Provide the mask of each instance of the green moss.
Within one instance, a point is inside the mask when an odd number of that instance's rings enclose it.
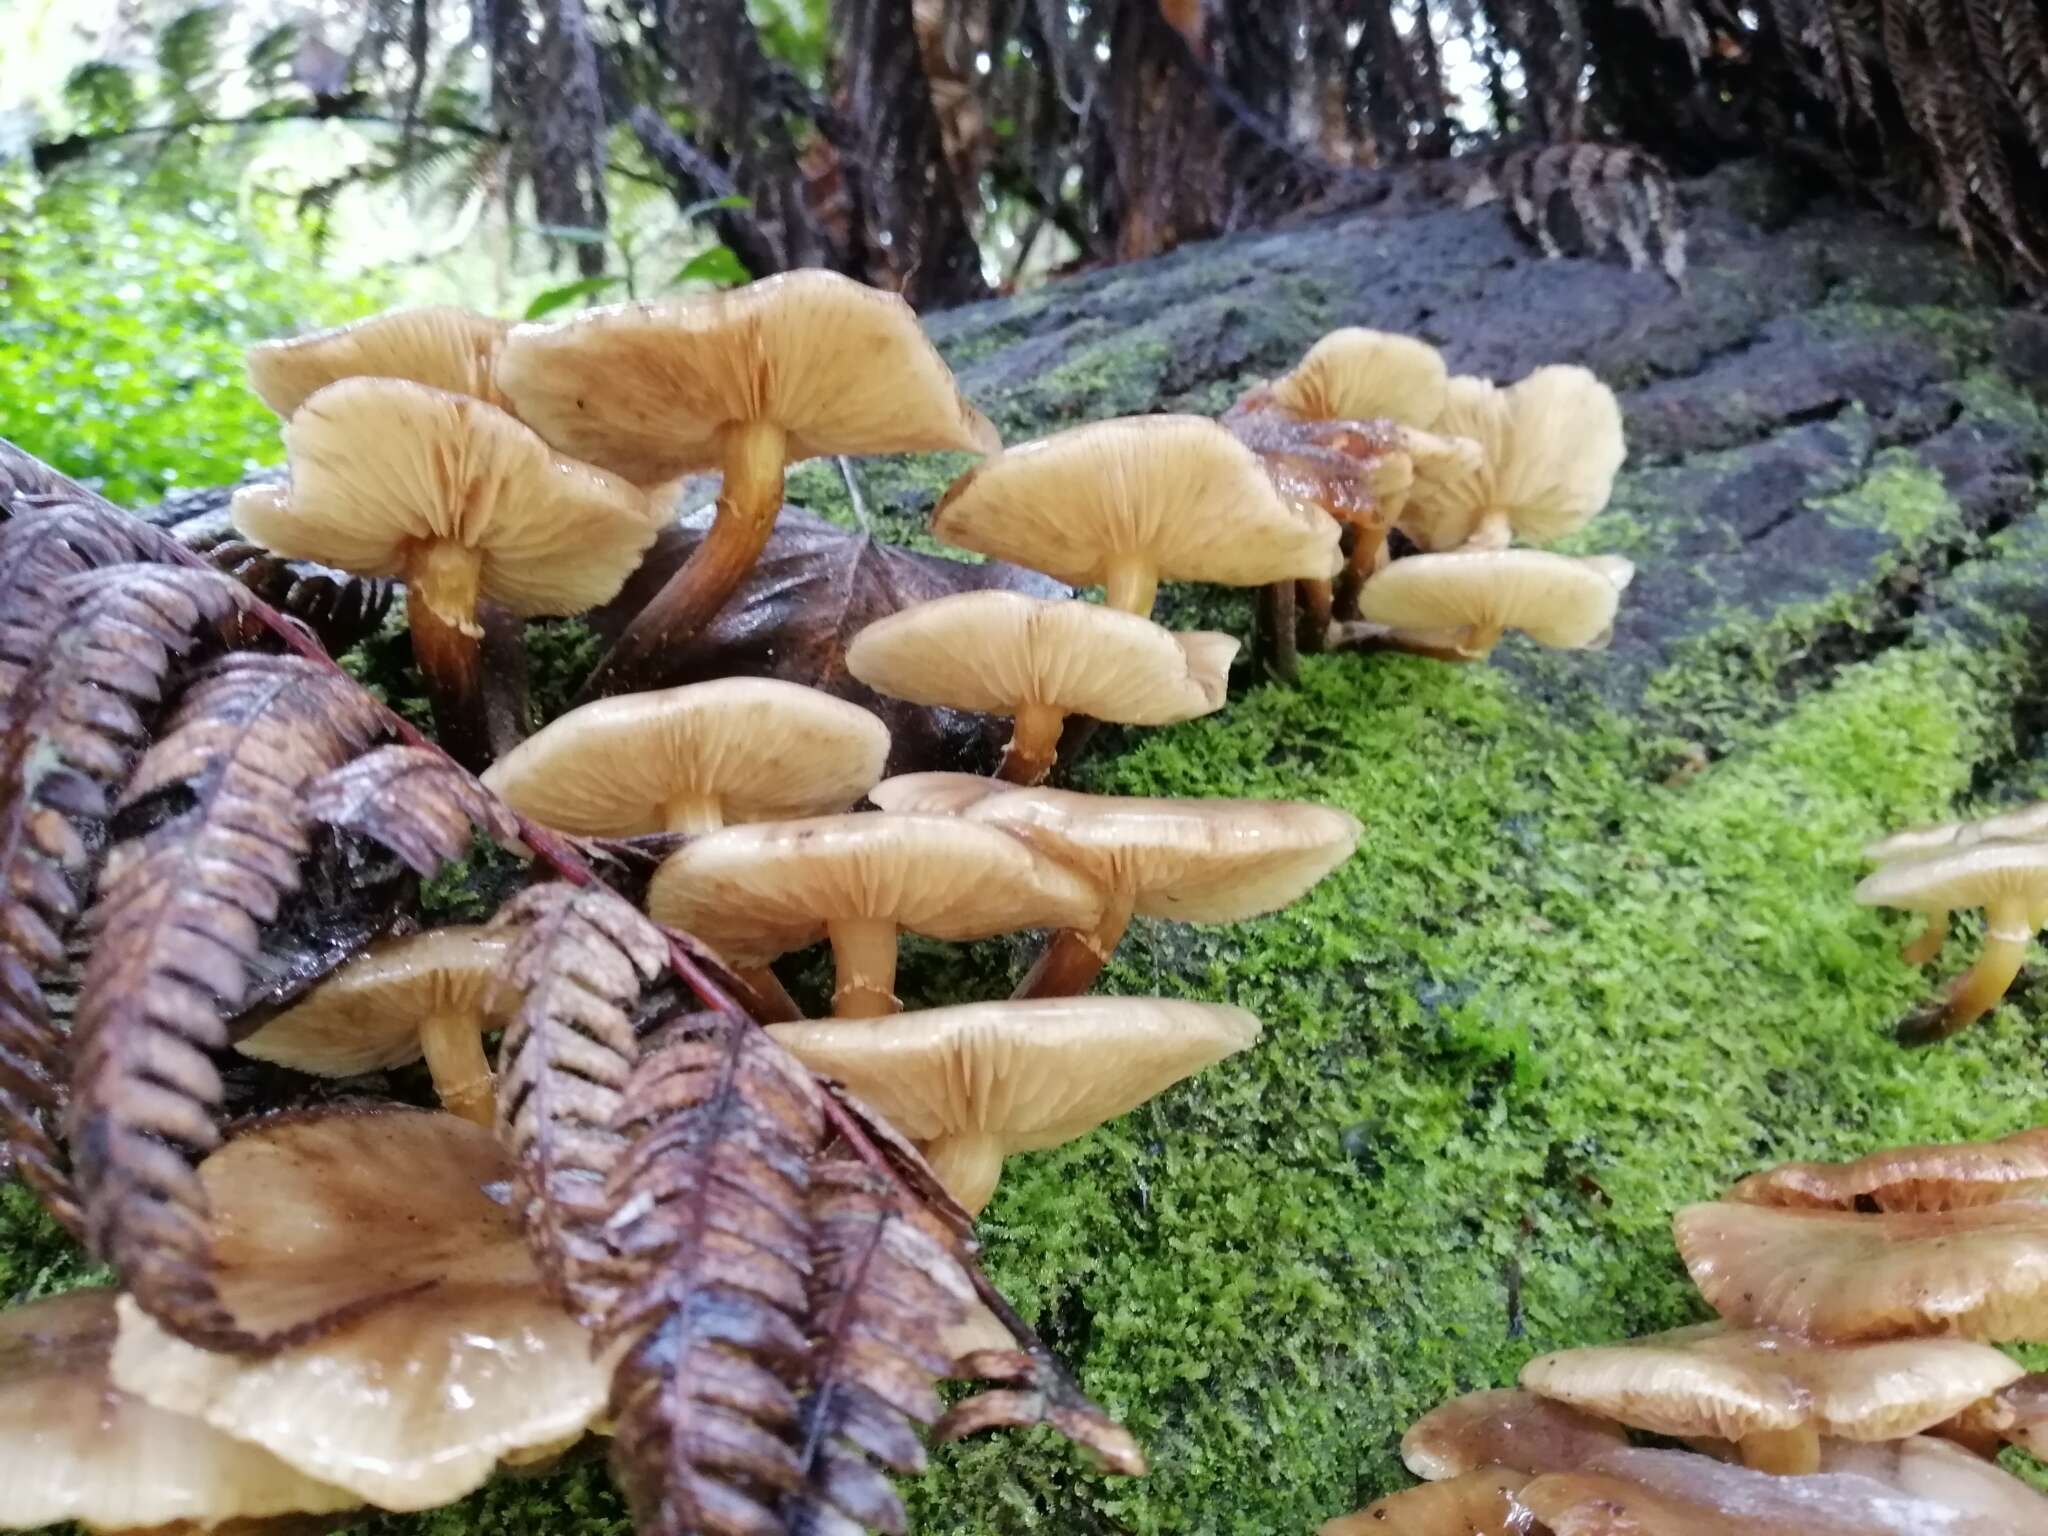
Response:
[[[1881,532],[1908,549],[1962,534],[1960,512],[1939,476],[1905,449],[1891,449],[1880,455],[1865,478],[1852,490],[1822,501],[1820,505],[1831,521]]]
[[[551,721],[569,708],[580,687],[601,658],[605,648],[604,639],[584,621],[573,619],[529,622],[522,631],[527,662],[530,708],[536,720]]]

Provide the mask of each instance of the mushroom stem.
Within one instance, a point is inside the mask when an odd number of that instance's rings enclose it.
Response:
[[[487,1128],[495,1122],[494,1074],[483,1049],[480,1021],[470,1013],[430,1016],[420,1030],[421,1048],[438,1097],[448,1112]]]
[[[1360,595],[1367,580],[1385,564],[1387,532],[1392,523],[1370,523],[1361,521],[1351,524],[1354,537],[1347,554],[1345,567],[1338,580],[1336,591],[1336,612],[1347,619],[1357,619]]]
[[[1066,717],[1064,712],[1042,705],[1028,704],[1020,707],[1014,718],[1012,736],[1004,751],[997,777],[1007,782],[1028,785],[1039,784],[1050,771],[1057,757],[1060,738]]]
[[[1115,891],[1102,917],[1092,929],[1061,929],[1048,940],[1038,957],[1012,995],[1015,1000],[1075,996],[1085,991],[1101,972],[1126,931],[1132,912],[1134,894],[1126,888]]]
[[[1143,561],[1125,556],[1116,558],[1109,563],[1105,575],[1105,595],[1108,606],[1142,616],[1149,616],[1154,608],[1158,584],[1157,567]]]
[[[986,1207],[999,1181],[1003,1159],[1003,1148],[999,1142],[988,1136],[969,1133],[945,1136],[924,1146],[922,1150],[941,1182],[958,1203],[971,1214],[977,1215]]]
[[[692,794],[678,796],[662,808],[663,827],[667,832],[700,835],[719,830],[725,825],[721,807],[716,798]]]
[[[1258,620],[1260,632],[1260,650],[1268,674],[1279,682],[1291,684],[1299,680],[1295,609],[1295,584],[1293,580],[1271,582],[1260,590]]]
[[[847,918],[830,921],[826,927],[835,960],[834,1016],[840,1018],[865,1018],[883,1016],[900,1011],[901,1005],[893,990],[898,952],[897,925],[886,919]]]
[[[429,698],[437,737],[445,749],[466,767],[477,770],[490,762],[490,724],[482,687],[481,645],[482,631],[476,616],[482,557],[474,550],[439,540],[422,547],[406,568],[407,610],[413,653]]]
[[[629,624],[583,686],[582,698],[629,690],[642,680],[653,681],[662,654],[689,640],[715,618],[757,560],[772,531],[782,503],[787,438],[782,428],[769,421],[748,421],[727,426],[722,441],[722,484],[712,525],[683,564]]]
[[[1807,1475],[1819,1471],[1820,1447],[1818,1429],[1811,1421],[1792,1428],[1783,1430],[1760,1430],[1745,1436],[1739,1441],[1738,1449],[1743,1465],[1753,1470],[1780,1475]]]
[[[805,1016],[769,966],[750,968],[735,967],[735,974],[753,994],[751,1011],[765,1023],[800,1022]]]
[[[1982,948],[1974,965],[1951,984],[1945,1005],[1938,1016],[1924,1022],[1912,1021],[1900,1033],[1909,1043],[1926,1044],[1955,1034],[1995,1007],[2017,976],[2034,933],[2029,908],[2024,901],[1998,903],[1987,910],[1987,924]]]
[[[1474,550],[1493,550],[1507,548],[1511,544],[1513,529],[1507,513],[1500,509],[1492,509],[1483,515],[1464,542],[1463,548]]]
[[[1312,653],[1320,653],[1327,648],[1330,628],[1334,617],[1334,595],[1332,582],[1325,580],[1306,580],[1298,584],[1299,604],[1297,629],[1299,649]]]
[[[1901,958],[1906,964],[1923,967],[1937,958],[1949,935],[1951,914],[1947,910],[1928,912],[1924,926],[1919,934],[1901,949]]]
[[[1469,626],[1457,647],[1460,652],[1471,659],[1483,659],[1489,656],[1504,636],[1504,625],[1488,623]]]

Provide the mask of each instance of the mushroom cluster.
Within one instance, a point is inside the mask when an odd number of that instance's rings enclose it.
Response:
[[[1741,1180],[1718,1201],[1686,1207],[1673,1220],[1679,1254],[1719,1321],[1608,1346],[1562,1350],[1528,1362],[1516,1390],[1477,1391],[1444,1404],[1416,1423],[1400,1444],[1404,1463],[1426,1483],[1324,1526],[1325,1536],[1520,1536],[1612,1532],[1641,1536],[1738,1536],[1777,1531],[1825,1536],[1906,1536],[1941,1530],[2005,1536],[2048,1530],[2048,1500],[1995,1463],[2003,1445],[2048,1453],[2048,1378],[2035,1377],[1992,1343],[2048,1341],[2048,1132],[2028,1131],[1997,1142],[1891,1148],[1845,1164],[1791,1163]],[[1691,1450],[1629,1448],[1629,1430],[1684,1443]]]

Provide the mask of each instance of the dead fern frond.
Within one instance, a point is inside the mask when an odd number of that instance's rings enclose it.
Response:
[[[298,795],[306,783],[361,752],[383,724],[379,706],[343,676],[295,658],[233,655],[211,665],[187,688],[164,734],[142,759],[117,809],[113,830],[126,838],[109,853],[93,918],[99,933],[78,1000],[72,1084],[71,1143],[91,1248],[112,1264],[137,1302],[169,1330],[203,1347],[255,1352],[308,1336],[336,1319],[310,1319],[261,1334],[241,1325],[223,1304],[212,1276],[208,1206],[191,1160],[216,1148],[222,1085],[211,1056],[228,1043],[228,1021],[241,1005],[265,930],[298,884],[311,839]]]
[[[723,1017],[642,1057],[628,1085],[618,1119],[631,1144],[610,1178],[612,1245],[635,1275],[599,1336],[606,1342],[630,1341],[616,1371],[611,1408],[617,1426],[612,1462],[643,1536],[777,1536],[786,1529],[777,1507],[802,1487],[803,1473],[795,1438],[808,1367],[809,1166],[823,1139],[823,1106],[812,1077],[756,1028]]]
[[[374,750],[309,783],[300,800],[306,815],[316,822],[381,844],[424,880],[465,856],[475,832],[482,831],[504,846],[516,845],[519,824],[506,807],[474,778],[440,754],[417,747],[393,745]]]
[[[375,633],[390,608],[396,589],[392,582],[353,575],[311,562],[284,559],[232,532],[222,518],[220,527],[200,534],[179,530],[180,540],[214,566],[238,579],[267,604],[307,625],[331,654],[339,655]]]
[[[61,620],[39,652],[24,663],[0,739],[0,1128],[21,1174],[61,1223],[77,1234],[79,1214],[61,1141],[66,1092],[66,1042],[44,996],[43,981],[67,966],[66,943],[84,906],[105,840],[110,803],[151,733],[174,664],[247,602],[244,590],[227,577],[186,569],[141,564],[65,578],[46,594]]]
[[[52,501],[78,502],[113,511],[112,505],[82,485],[4,438],[0,438],[0,521],[30,509],[39,502]]]
[[[523,999],[506,1031],[499,1058],[498,1135],[514,1160],[513,1203],[537,1262],[553,1293],[587,1324],[599,1323],[616,1302],[620,1271],[605,1242],[606,1180],[626,1147],[616,1119],[636,1054],[634,1006],[666,967],[664,936],[635,909],[601,886],[576,887],[556,883],[529,888],[501,910],[495,924],[517,931],[504,982]]]
[[[1683,286],[1686,269],[1685,233],[1675,186],[1667,168],[1654,156],[1631,146],[1582,143],[1560,143],[1512,151],[1475,183],[1467,198],[1468,205],[1504,198],[1511,221],[1551,259],[1569,255],[1597,256],[1618,247],[1636,272],[1657,264],[1676,285]]]
[[[954,1376],[1003,1384],[956,1403],[933,1430],[932,1442],[944,1444],[999,1429],[1048,1426],[1074,1444],[1092,1453],[1109,1472],[1136,1477],[1145,1473],[1147,1462],[1136,1440],[1086,1396],[1054,1357],[1041,1347],[1028,1350],[988,1350],[970,1354],[954,1365]]]

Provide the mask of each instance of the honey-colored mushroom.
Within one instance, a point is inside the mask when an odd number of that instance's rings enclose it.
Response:
[[[1956,820],[1905,829],[1868,843],[1863,850],[1866,859],[1881,864],[1911,861],[1959,851],[1990,843],[2048,843],[2048,800],[2019,806],[1974,820]],[[1938,956],[1949,935],[1951,913],[1946,909],[1925,908],[1925,922],[1921,933],[1901,947],[1901,957],[1910,965],[1926,965]],[[2048,912],[2036,912],[2037,928],[2048,924]]]
[[[1527,1512],[1514,1495],[1529,1481],[1528,1474],[1501,1467],[1489,1467],[1393,1493],[1354,1513],[1322,1523],[1316,1536],[1532,1536]]]
[[[590,691],[615,691],[714,618],[758,558],[782,506],[786,465],[816,456],[954,450],[987,453],[1001,446],[993,426],[963,400],[952,376],[901,299],[827,271],[803,270],[774,276],[729,292],[690,299],[596,309],[559,323],[521,325],[507,338],[497,379],[522,416],[561,449],[649,487],[692,472],[717,469],[723,478],[713,525],[688,559],[625,630],[588,685]]]
[[[289,418],[317,391],[344,378],[375,377],[406,380],[506,407],[494,381],[496,355],[512,323],[449,305],[395,309],[360,321],[296,337],[258,343],[247,352],[247,368],[253,391],[278,415]]]
[[[1392,630],[1388,643],[1468,660],[1486,657],[1509,629],[1519,630],[1546,647],[1581,650],[1602,645],[1611,630],[1620,596],[1633,577],[1633,565],[1617,557],[1568,557],[1535,550],[1507,549],[1442,555],[1419,555],[1394,562],[1366,583],[1359,603],[1363,620]]]
[[[303,999],[237,1044],[243,1055],[323,1076],[344,1077],[406,1065],[424,1056],[438,1096],[449,1111],[482,1126],[492,1125],[495,1109],[492,1071],[481,1036],[504,1022],[497,993],[508,950],[506,935],[487,928],[447,927],[384,942],[345,965]]]
[[[74,1521],[93,1531],[136,1531],[187,1522],[196,1527],[296,1513],[318,1514],[347,1509],[362,1502],[357,1496],[295,1470],[256,1445],[224,1434],[195,1418],[156,1407],[115,1387],[108,1374],[108,1356],[116,1335],[115,1292],[90,1288],[0,1311],[0,1529],[21,1530]]]
[[[1921,1145],[1884,1149],[1844,1163],[1791,1162],[1744,1178],[1728,1191],[1725,1199],[1755,1204],[1837,1210],[1942,1211],[2048,1196],[2048,1129],[2032,1129],[1996,1141]]]
[[[1349,326],[1326,334],[1311,347],[1292,371],[1255,390],[1245,408],[1272,411],[1304,420],[1390,420],[1412,427],[1430,427],[1443,413],[1449,371],[1436,349],[1412,337]]]
[[[1223,707],[1230,663],[1239,646],[1235,637],[1211,632],[1173,634],[1145,618],[1088,603],[1036,599],[1004,591],[961,593],[907,608],[864,628],[846,649],[846,665],[854,677],[881,693],[911,701],[1009,716],[1015,722],[1000,773],[1005,780],[1028,784],[1042,780],[1056,758],[1061,728],[1070,713],[1123,724],[1162,725],[1197,718]]]
[[[565,832],[593,836],[627,836],[661,832],[705,833],[733,823],[783,819],[842,811],[858,801],[880,778],[890,745],[887,727],[869,711],[820,691],[772,679],[732,678],[600,700],[569,710],[494,764],[483,782],[520,813]]]
[[[265,1324],[324,1314],[338,1303],[381,1296],[384,1303],[328,1335],[264,1358],[216,1354],[180,1342],[124,1299],[112,1367],[117,1386],[161,1408],[190,1415],[380,1507],[407,1512],[446,1503],[481,1485],[498,1462],[582,1435],[604,1408],[610,1370],[593,1355],[590,1336],[545,1294],[517,1223],[492,1192],[510,1176],[509,1165],[489,1132],[447,1114],[391,1108],[320,1112],[261,1121],[205,1160],[199,1172],[215,1215],[214,1250],[222,1293],[239,1313]]]
[[[1090,882],[996,829],[949,817],[876,813],[757,824],[706,834],[669,857],[655,874],[647,897],[652,916],[707,940],[736,965],[761,967],[783,954],[829,938],[837,969],[833,1012],[843,1019],[894,1013],[898,934],[905,930],[951,941],[973,940],[1028,927],[1092,926],[1104,897]]]
[[[1995,1455],[2000,1441],[2018,1446],[2040,1460],[2048,1460],[2048,1373],[2037,1373],[2023,1377],[1961,1413],[1933,1431],[1987,1457]]]
[[[1525,1390],[1500,1389],[1479,1391],[1454,1398],[1418,1420],[1400,1440],[1403,1463],[1417,1476],[1436,1482],[1469,1474],[1490,1466],[1508,1468],[1531,1475],[1579,1468],[1601,1454],[1627,1446],[1626,1435],[1612,1420]]]
[[[1087,997],[1068,999],[970,1004],[854,1023],[824,1022],[771,1025],[770,1033],[811,1070],[842,1082],[922,1147],[947,1189],[971,1213],[983,1209],[997,1185],[1003,1160],[1011,1154],[1060,1146],[1129,1111],[1198,1070],[1250,1046],[1259,1035],[1258,1021],[1241,1008],[1148,998]]]
[[[1913,1499],[1929,1501],[1979,1521],[2004,1521],[2012,1534],[2048,1531],[2048,1498],[1994,1463],[1975,1456],[1943,1440],[1916,1436],[1882,1444],[1833,1441],[1823,1447],[1821,1462],[1823,1472],[1846,1473],[1869,1479]]]

